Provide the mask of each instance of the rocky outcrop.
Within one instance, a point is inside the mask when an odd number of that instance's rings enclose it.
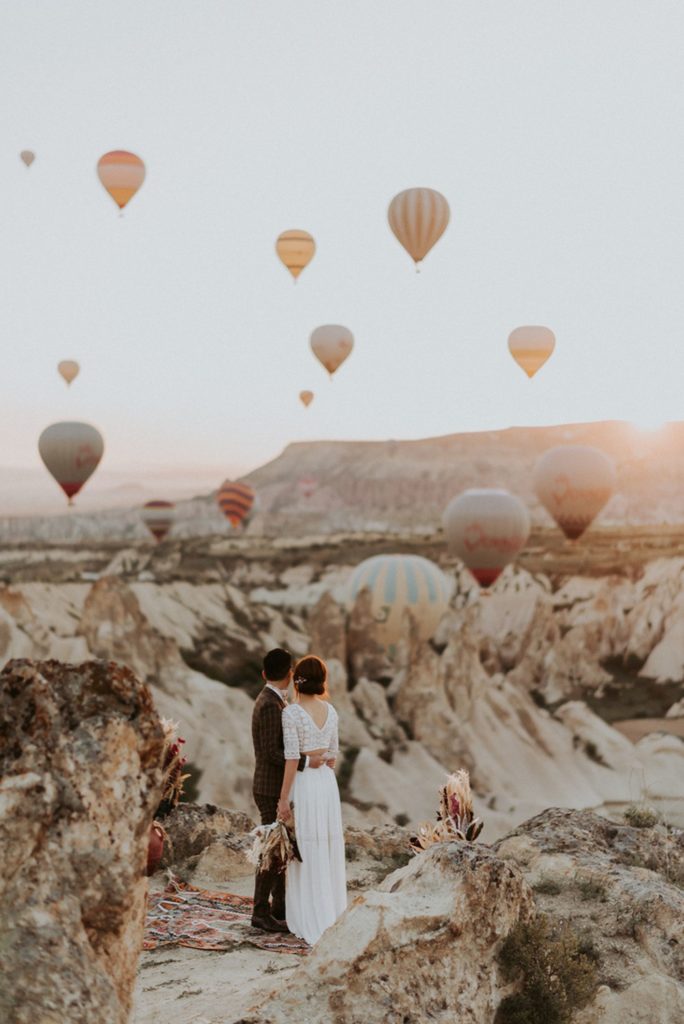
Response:
[[[141,945],[147,883],[144,876],[149,827],[160,797],[163,732],[148,689],[128,669],[106,662],[92,662],[76,667],[54,662],[11,661],[0,675],[0,844],[3,853],[0,877],[0,931],[3,945],[0,1017],[9,1024],[79,1024],[96,1020],[124,1024],[128,1017],[137,961]]]
[[[596,965],[598,989],[593,1004],[572,1018],[580,1024],[638,1024],[667,1024],[684,1019],[684,833],[661,826],[638,828],[610,821],[587,812],[551,809],[519,827],[495,846],[496,855],[517,865],[534,891],[537,911],[555,922],[570,921],[584,951]]]
[[[162,863],[163,868],[172,868],[175,873],[184,880],[200,881],[208,880],[214,883],[223,883],[230,879],[252,874],[254,869],[246,860],[246,852],[251,843],[247,835],[256,825],[248,815],[240,811],[232,811],[209,804],[201,805],[182,803],[162,820],[167,835]]]
[[[493,1019],[502,987],[496,955],[505,936],[532,914],[532,894],[518,867],[497,857],[488,848],[459,842],[437,845],[385,879],[380,888],[357,895],[342,918],[327,931],[292,979],[250,1014],[242,1018],[240,1024],[332,1024],[402,1024],[406,1021],[458,1022],[477,1024]]]

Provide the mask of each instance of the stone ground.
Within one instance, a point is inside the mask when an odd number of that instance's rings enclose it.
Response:
[[[301,960],[299,956],[273,953],[246,945],[227,952],[216,952],[180,947],[143,952],[139,966],[131,1024],[216,1024],[238,1018],[263,995],[272,988],[284,984]],[[212,888],[244,895],[252,893],[252,879],[248,877],[235,880],[228,885],[213,883]],[[151,889],[161,889],[165,883],[162,875],[152,880]]]

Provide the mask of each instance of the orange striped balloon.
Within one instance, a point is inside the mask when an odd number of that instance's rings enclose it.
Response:
[[[307,231],[293,229],[281,233],[276,242],[276,251],[279,258],[292,275],[295,281],[312,259],[315,253],[315,242],[313,238]]]
[[[445,231],[450,219],[450,212],[447,200],[441,193],[429,188],[413,188],[404,191],[395,196],[391,202],[388,211],[388,217],[390,228],[417,265],[428,253]]]
[[[97,166],[98,175],[102,184],[114,200],[120,209],[124,208],[141,186],[145,178],[145,166],[142,160],[134,154],[126,151],[111,151],[101,157]]]
[[[218,491],[217,500],[218,504],[225,517],[230,521],[233,527],[237,528],[242,524],[252,509],[255,499],[255,492],[249,485],[242,483],[225,480]]]

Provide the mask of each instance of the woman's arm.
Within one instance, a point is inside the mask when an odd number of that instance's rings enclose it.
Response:
[[[297,771],[298,761],[293,759],[287,759],[285,762],[285,769],[277,811],[278,819],[287,822],[292,816],[290,805],[290,794],[293,782]]]

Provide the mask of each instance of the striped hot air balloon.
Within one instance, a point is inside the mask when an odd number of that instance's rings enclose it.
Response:
[[[388,218],[390,227],[400,243],[413,259],[417,266],[441,237],[449,223],[450,213],[448,202],[442,194],[430,188],[411,188],[396,195],[391,202],[388,211]]]
[[[163,500],[151,500],[144,505],[142,511],[142,519],[157,543],[161,543],[168,535],[173,525],[175,518],[175,503]]]
[[[101,157],[97,166],[97,172],[103,186],[115,201],[119,208],[123,209],[140,188],[145,178],[145,165],[139,157],[129,151],[110,151]]]
[[[428,639],[433,633],[448,606],[449,586],[447,579],[438,566],[421,556],[403,554],[376,555],[365,560],[354,570],[348,585],[346,603],[350,609],[363,589],[369,589],[371,597],[371,611],[376,624],[373,634],[374,639],[383,646],[390,657],[394,656],[403,631],[403,612],[408,609],[417,622],[421,639]]]
[[[574,445],[561,445],[543,453],[535,468],[534,483],[536,495],[569,540],[576,540],[583,534],[613,494],[616,482],[616,473],[614,464],[603,452],[590,446]]]
[[[443,521],[449,547],[465,564],[481,587],[487,587],[494,583],[507,564],[511,562],[525,545],[530,532],[530,519],[526,508],[520,499],[502,489],[476,489],[466,491],[451,501],[444,512]]]
[[[73,497],[77,494],[98,466],[104,451],[104,441],[98,430],[89,424],[78,422],[59,422],[49,426],[41,433],[38,444],[40,455],[46,467],[67,496],[71,506]]]
[[[295,281],[314,256],[316,247],[313,237],[307,232],[302,230],[293,229],[281,233],[276,242],[276,251],[279,258],[292,275]]]
[[[255,491],[247,484],[225,480],[218,491],[217,502],[222,512],[234,528],[239,527],[245,521],[252,509],[255,501]]]
[[[550,357],[555,349],[555,335],[548,327],[532,325],[518,327],[511,332],[508,339],[509,352],[528,377],[532,378]]]

